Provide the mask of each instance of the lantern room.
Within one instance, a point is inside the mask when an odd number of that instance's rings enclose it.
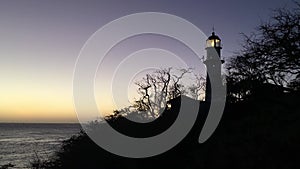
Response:
[[[215,32],[212,32],[212,34],[206,41],[206,48],[211,47],[218,48],[222,48],[221,45],[221,40],[216,34],[215,36]]]

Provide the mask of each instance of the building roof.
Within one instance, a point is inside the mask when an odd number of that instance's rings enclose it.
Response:
[[[216,39],[221,40],[216,34],[215,36],[215,32],[212,32],[212,34],[209,38],[208,36],[208,40],[211,40]]]

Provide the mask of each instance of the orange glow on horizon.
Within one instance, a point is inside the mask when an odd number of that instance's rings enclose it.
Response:
[[[78,122],[77,116],[73,102],[73,95],[71,86],[67,87],[62,87],[55,85],[49,87],[47,86],[42,86],[37,84],[25,83],[19,84],[15,83],[11,85],[3,85],[0,90],[1,94],[0,99],[0,122],[63,122]],[[111,113],[113,109],[113,106],[109,106],[105,103],[101,110],[103,110],[105,115]],[[88,113],[88,108],[86,110]]]

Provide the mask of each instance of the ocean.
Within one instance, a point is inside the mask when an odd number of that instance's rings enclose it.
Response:
[[[54,152],[60,148],[62,141],[68,139],[73,135],[79,133],[80,129],[81,128],[79,124],[32,124],[0,123],[0,168],[4,165],[11,164],[16,165],[11,168],[17,168],[28,169],[31,163],[34,159],[36,155],[41,159],[45,159],[50,157]]]

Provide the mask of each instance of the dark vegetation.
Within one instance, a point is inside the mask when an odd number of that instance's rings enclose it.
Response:
[[[299,167],[298,159],[298,155],[300,148],[300,126],[299,121],[300,119],[298,102],[299,94],[285,94],[281,96],[270,96],[266,95],[252,100],[232,104],[228,104],[222,120],[218,128],[211,138],[203,144],[196,143],[203,124],[203,113],[198,118],[197,123],[186,138],[178,145],[171,150],[158,156],[144,159],[134,159],[126,158],[114,155],[102,149],[98,146],[83,132],[78,135],[71,138],[63,143],[61,150],[50,160],[39,164],[37,168],[142,168],[234,168],[294,168]],[[138,127],[129,129],[126,134],[138,137],[146,137],[145,131],[156,134],[160,132],[160,127],[156,126],[155,130],[149,130],[151,127]],[[127,123],[123,123],[124,119],[120,116],[120,120],[115,120],[118,127],[124,129]],[[203,101],[200,112],[208,107]],[[172,110],[170,110],[168,119],[174,118]],[[162,123],[164,128],[170,124]],[[167,112],[161,117],[168,116]],[[162,118],[161,121],[166,121]]]
[[[223,117],[217,129],[211,138],[201,145],[197,142],[210,102],[201,102],[199,113],[196,123],[185,139],[174,148],[158,156],[141,159],[134,159],[122,157],[109,153],[98,146],[83,132],[63,142],[61,149],[53,157],[47,161],[33,163],[32,168],[62,169],[73,168],[159,168],[258,168],[299,168],[300,136],[300,108],[299,104],[300,92],[300,33],[300,7],[297,3],[294,10],[279,9],[274,11],[274,15],[269,21],[259,26],[255,34],[245,37],[244,50],[231,59],[227,65],[227,75],[228,97]],[[165,110],[156,120],[146,124],[139,124],[129,121],[118,111],[112,116],[107,119],[110,125],[122,133],[137,137],[146,137],[160,133],[170,126],[176,118],[180,105],[180,96],[184,97],[180,89],[176,87],[176,96],[168,100],[167,104],[171,104],[171,108]],[[137,102],[137,107],[145,110],[150,109],[147,92],[143,92],[142,99]],[[155,116],[155,111],[151,111],[151,115]],[[145,86],[141,85],[142,90],[146,90]],[[191,103],[197,101],[190,98]]]
[[[12,167],[16,166],[10,163],[2,166],[0,166],[0,169],[7,169],[11,167]]]

